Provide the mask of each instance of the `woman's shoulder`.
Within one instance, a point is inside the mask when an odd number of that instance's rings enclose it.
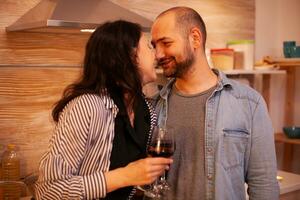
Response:
[[[83,94],[79,96],[70,101],[66,106],[64,110],[66,112],[70,111],[74,112],[83,113],[90,113],[102,111],[105,109],[105,99],[110,97],[93,94]]]
[[[71,101],[69,102],[72,103],[85,106],[88,107],[92,107],[103,104],[104,102],[104,98],[106,97],[95,94],[83,94],[75,98]]]

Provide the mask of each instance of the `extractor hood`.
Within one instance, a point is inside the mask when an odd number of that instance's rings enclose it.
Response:
[[[7,31],[20,31],[43,32],[77,33],[81,31],[88,31],[94,29],[101,24],[107,21],[112,21],[121,19],[141,24],[144,31],[149,31],[152,23],[152,21],[140,15],[118,5],[108,0],[40,0],[42,1],[22,16],[14,23],[6,28]]]

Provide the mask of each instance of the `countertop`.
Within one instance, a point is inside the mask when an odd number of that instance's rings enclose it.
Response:
[[[300,175],[283,171],[279,170],[278,169],[277,175],[283,178],[280,182],[279,180],[280,191],[280,195],[282,195],[293,192],[298,191],[300,191]],[[246,199],[248,200],[249,198],[247,192],[246,195]],[[245,191],[247,191],[247,184],[245,184]]]
[[[280,194],[284,194],[295,191],[300,190],[300,175],[287,172],[278,170],[278,176],[284,177],[283,178],[280,182],[279,180],[280,190]]]

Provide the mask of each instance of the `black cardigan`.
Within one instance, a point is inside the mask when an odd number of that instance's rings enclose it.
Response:
[[[115,133],[111,155],[110,162],[110,170],[125,166],[131,162],[146,157],[146,148],[149,137],[151,126],[151,121],[154,122],[153,118],[155,118],[154,113],[150,110],[149,103],[147,103],[143,96],[140,96],[134,110],[135,116],[134,123],[134,127],[131,126],[130,122],[124,103],[120,97],[115,96],[113,99],[119,110],[115,120]],[[112,192],[108,193],[105,199],[114,200],[126,200],[132,191],[133,187],[125,187]]]

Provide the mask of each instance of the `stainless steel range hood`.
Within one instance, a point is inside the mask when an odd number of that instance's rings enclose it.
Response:
[[[98,25],[107,21],[111,21],[121,19],[138,23],[142,25],[144,31],[149,31],[152,23],[152,21],[112,2],[108,0],[43,0],[21,17],[14,23],[6,28],[7,31],[20,31],[43,32],[77,33],[80,33],[80,30],[87,30],[95,29]]]

